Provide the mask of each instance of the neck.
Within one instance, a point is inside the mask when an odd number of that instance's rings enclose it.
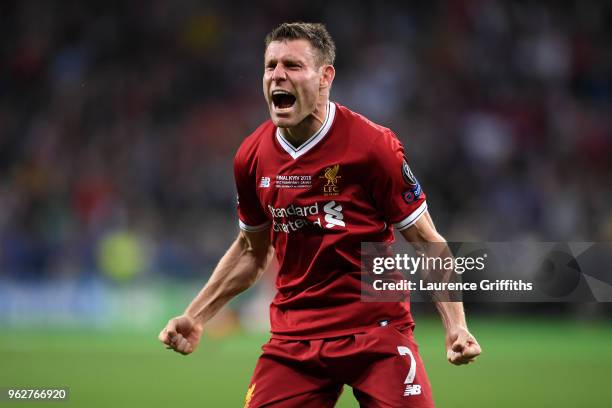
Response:
[[[290,142],[294,147],[298,147],[307,140],[321,128],[327,114],[329,100],[325,100],[318,103],[314,111],[294,127],[282,128],[281,131],[286,140]]]

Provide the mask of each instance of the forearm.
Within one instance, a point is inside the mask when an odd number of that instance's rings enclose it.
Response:
[[[426,212],[410,229],[402,231],[404,238],[411,243],[417,252],[431,258],[441,257],[443,258],[452,257],[452,253],[449,248],[444,237],[438,233],[428,212]],[[445,300],[450,300],[451,296],[448,292],[438,292],[434,294],[434,302],[444,325],[447,330],[454,327],[466,327],[466,321],[462,302],[451,302]],[[454,272],[450,269],[428,271],[429,279],[440,282],[446,282],[450,280]]]
[[[442,291],[435,294],[433,299],[440,315],[446,331],[446,341],[447,357],[449,362],[456,365],[471,363],[481,352],[481,348],[472,334],[468,331],[462,302],[450,302],[449,292]],[[420,217],[414,225],[401,232],[406,240],[412,244],[418,253],[423,253],[429,257],[452,257],[452,254],[444,238],[437,232],[427,210],[424,215]],[[444,268],[435,271],[430,278],[442,282],[447,282],[453,276],[454,270]]]
[[[438,291],[434,295],[434,302],[446,330],[459,327],[467,327],[463,303],[460,301],[449,301],[459,295],[449,290]],[[453,256],[446,242],[437,242],[426,247],[434,249],[430,255],[434,257],[440,256],[446,259]],[[432,272],[433,279],[442,282],[450,282],[454,277],[454,272],[452,268],[447,269],[437,270]]]
[[[462,302],[435,302],[436,307],[441,317],[444,326],[447,331],[454,327],[467,327],[467,325]]]
[[[463,303],[460,301],[449,301],[459,295],[449,290],[436,292],[434,295],[434,303],[440,315],[444,326],[447,331],[453,328],[462,327],[467,327]],[[452,258],[453,255],[445,241],[441,242],[439,241],[435,243],[427,245],[427,248],[431,250],[430,256],[435,257],[441,257],[445,259]],[[455,276],[452,268],[432,271],[433,279],[442,282],[450,282]]]
[[[245,236],[241,233],[218,263],[207,283],[185,310],[185,314],[194,318],[204,324],[209,320],[226,304],[233,298],[253,285],[266,269],[273,252],[266,243],[266,248],[254,248]]]

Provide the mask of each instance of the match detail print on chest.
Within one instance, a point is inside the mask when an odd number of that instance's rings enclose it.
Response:
[[[257,187],[263,202],[275,201],[279,199],[287,198],[291,199],[313,197],[331,197],[340,195],[343,183],[342,166],[338,163],[334,163],[318,169],[314,172],[310,172],[300,169],[290,170],[276,174],[267,174],[263,173],[259,178]]]
[[[269,214],[273,222],[273,231],[278,232],[292,233],[310,226],[325,230],[335,230],[342,229],[346,226],[343,206],[338,202],[342,191],[343,183],[342,166],[339,162],[321,167],[317,166],[313,174],[308,174],[302,169],[293,169],[274,175],[261,175],[258,187],[262,206]]]

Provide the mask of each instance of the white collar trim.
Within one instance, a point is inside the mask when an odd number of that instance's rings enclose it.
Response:
[[[282,148],[294,159],[298,158],[310,150],[320,142],[325,137],[332,125],[335,117],[336,106],[335,103],[328,102],[328,107],[326,117],[320,129],[312,136],[296,148],[289,142],[285,138],[279,128],[276,129],[276,138]]]

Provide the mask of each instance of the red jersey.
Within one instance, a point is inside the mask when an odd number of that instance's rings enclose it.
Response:
[[[340,105],[329,103],[325,120],[320,130],[297,148],[290,144],[270,119],[264,123],[242,143],[235,157],[234,170],[239,202],[238,209],[240,228],[246,231],[270,230],[272,243],[280,266],[276,280],[277,293],[271,305],[270,316],[272,335],[277,338],[300,339],[328,338],[358,332],[386,320],[404,324],[412,321],[408,302],[383,303],[361,302],[361,242],[393,242],[393,228],[400,230],[410,227],[426,210],[425,195],[406,163],[403,147],[393,132]]]

